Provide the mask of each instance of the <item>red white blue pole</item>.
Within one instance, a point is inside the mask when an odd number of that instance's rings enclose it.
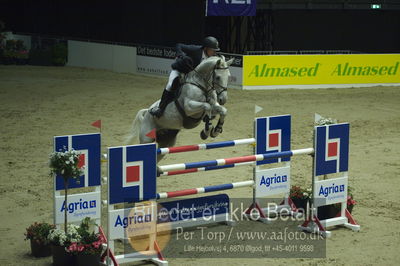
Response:
[[[197,188],[188,189],[169,192],[167,192],[157,193],[157,199],[173,198],[183,196],[198,194],[208,193],[218,191],[227,190],[242,187],[253,186],[255,181],[251,180],[247,180],[249,181],[244,181],[232,183],[209,186]]]
[[[301,149],[289,151],[277,152],[262,154],[253,155],[220,159],[213,160],[188,163],[173,164],[169,165],[159,166],[158,167],[159,172],[166,172],[184,170],[197,168],[221,166],[230,165],[238,163],[251,162],[277,158],[295,156],[293,155],[310,154],[314,154],[314,148],[307,148],[305,149]]]
[[[191,173],[199,172],[203,171],[218,170],[222,169],[231,168],[238,166],[253,165],[256,163],[254,162],[245,162],[243,163],[238,163],[229,165],[219,166],[212,166],[208,167],[196,168],[184,170],[173,171],[161,173],[160,176],[167,176],[184,174]]]
[[[256,141],[255,138],[249,138],[247,139],[241,139],[229,141],[214,142],[212,143],[201,144],[182,146],[173,147],[165,148],[158,148],[157,150],[157,154],[182,153],[181,152],[195,151],[209,149],[213,149],[226,147],[242,145],[249,144],[255,144]]]

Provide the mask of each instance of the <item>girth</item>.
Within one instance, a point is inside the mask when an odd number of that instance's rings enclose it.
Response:
[[[181,115],[183,119],[183,127],[186,129],[191,129],[197,127],[200,123],[205,113],[205,112],[198,118],[194,118],[186,115],[186,114],[183,108],[180,104],[177,98],[174,102],[176,106],[177,109]]]

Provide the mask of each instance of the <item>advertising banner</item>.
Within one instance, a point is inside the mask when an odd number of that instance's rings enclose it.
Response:
[[[89,217],[92,219],[101,219],[101,194],[100,190],[95,192],[85,193],[68,195],[67,204],[65,204],[65,196],[56,196],[55,201],[55,224],[64,224],[64,215],[65,207],[67,210],[68,222],[76,222],[81,221],[84,217]]]
[[[347,200],[348,180],[346,176],[341,178],[329,179],[326,180],[316,181],[314,185],[314,204],[316,207],[321,206],[333,204],[341,202],[345,202]]]
[[[98,132],[93,134],[84,134],[76,135],[56,136],[54,138],[54,150],[55,152],[73,149],[81,154],[80,157],[80,165],[83,169],[83,175],[75,179],[69,179],[68,184],[68,189],[77,188],[99,186],[101,185],[100,177],[101,169],[100,153],[101,145],[101,136]],[[55,179],[55,184],[54,191],[64,190],[64,178],[58,174]]]
[[[256,0],[207,0],[207,16],[256,16]]]
[[[375,84],[400,83],[400,54],[342,54],[338,55],[278,55],[256,56],[244,56],[243,73],[243,85],[248,89],[252,89],[251,86],[269,86],[292,85],[310,85],[333,84]]]
[[[140,73],[152,75],[168,76],[171,70],[171,66],[174,61],[176,57],[176,53],[174,48],[169,47],[149,46],[137,46],[137,56],[136,60],[137,66],[137,72]],[[242,82],[242,65],[243,57],[239,55],[223,53],[219,53],[225,56],[226,60],[228,60],[234,56],[234,61],[231,65],[229,69],[231,74],[228,86],[231,86],[237,88],[241,88]]]
[[[290,189],[290,167],[282,167],[278,168],[259,170],[256,171],[256,193],[257,197],[265,197],[288,192]]]

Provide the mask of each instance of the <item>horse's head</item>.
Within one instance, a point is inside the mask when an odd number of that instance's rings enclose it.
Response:
[[[216,92],[218,101],[220,105],[224,105],[226,102],[228,98],[227,89],[228,84],[230,75],[229,67],[232,63],[234,59],[233,58],[226,62],[224,56],[221,56],[219,60],[217,60],[217,61],[214,68],[212,76],[212,85]]]
[[[230,74],[229,67],[233,61],[233,58],[228,61],[225,61],[225,57],[221,55],[222,56],[214,56],[208,58],[199,65],[196,69],[197,73],[204,77],[208,84],[207,85],[208,89],[214,90],[217,96],[218,103],[221,105],[225,104],[228,98],[227,92],[227,88]]]

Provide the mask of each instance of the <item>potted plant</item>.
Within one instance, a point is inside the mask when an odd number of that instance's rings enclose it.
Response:
[[[67,249],[67,251],[75,255],[78,266],[95,265],[99,265],[102,251],[103,249],[103,243],[105,243],[104,237],[100,234],[95,232],[94,227],[97,226],[88,216],[82,222],[78,230],[80,236],[80,240],[76,242],[72,242]]]
[[[306,212],[307,206],[307,202],[308,204],[310,199],[311,193],[311,188],[304,189],[299,186],[292,186],[290,190],[290,192],[289,196],[292,201],[295,205],[298,210],[299,208],[299,212]]]
[[[352,194],[349,194],[347,198],[347,209],[351,214],[352,212],[352,211],[354,207],[357,203],[354,199]]]
[[[56,226],[46,223],[39,223],[35,222],[35,223],[29,226],[26,230],[25,236],[25,240],[30,240],[31,250],[32,255],[36,257],[46,257],[51,255],[51,246],[48,237],[50,230],[54,229],[55,227]]]
[[[68,207],[67,209],[68,180],[72,178],[76,179],[83,174],[83,169],[79,166],[80,158],[81,154],[73,149],[68,151],[64,145],[64,148],[57,152],[50,153],[50,165],[51,172],[50,170],[52,176],[59,175],[63,177],[64,181],[64,192],[65,198],[64,205],[65,203],[64,214],[64,230],[67,235],[67,215]]]
[[[66,248],[70,246],[71,243],[75,242],[79,242],[81,237],[78,231],[79,226],[70,223],[67,227],[68,227],[67,233],[61,229],[55,229],[51,230],[49,234],[48,239],[51,244],[52,253],[53,259],[53,265],[58,266],[68,266],[76,264],[74,254],[68,253]]]

